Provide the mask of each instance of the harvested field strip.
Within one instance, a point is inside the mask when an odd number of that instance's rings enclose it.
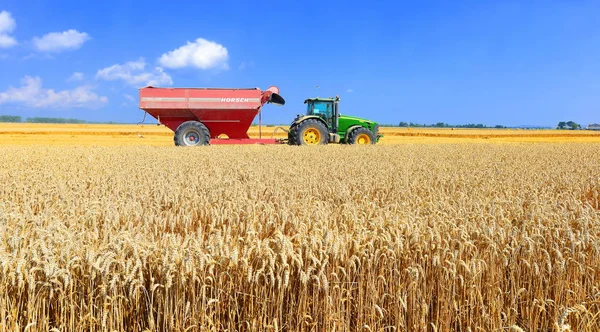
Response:
[[[145,132],[142,130],[136,132],[132,131],[0,131],[0,135],[79,135],[102,136],[121,136],[136,135],[140,133],[147,135],[162,136],[173,136],[173,132]]]
[[[568,137],[600,137],[600,133],[549,133],[545,132],[537,133],[528,132],[508,133],[478,134],[477,132],[466,134],[464,132],[448,133],[414,132],[398,132],[398,131],[382,129],[382,134],[389,136],[423,137],[434,137],[457,138],[502,138],[525,137],[555,138]]]
[[[127,125],[72,124],[34,124],[23,123],[19,124],[0,124],[0,145],[36,145],[40,144],[69,145],[84,145],[121,146],[126,145],[173,146],[173,132],[166,127],[153,124],[137,125],[133,124]],[[545,142],[560,143],[574,142],[583,143],[593,143],[600,142],[600,133],[588,131],[526,130],[498,129],[447,129],[382,127],[381,131],[384,136],[378,144],[389,145],[414,143],[418,144],[477,143],[516,143],[520,142],[537,143]],[[283,130],[270,126],[263,126],[261,137],[257,126],[251,126],[248,131],[248,135],[253,138],[286,138],[287,134]],[[281,126],[284,130],[288,126]]]
[[[399,132],[383,128],[381,131],[382,134],[387,136],[410,137],[429,137],[452,138],[503,138],[526,137],[554,138],[575,137],[596,137],[600,138],[600,133],[580,134],[550,133],[534,133],[504,134],[480,134],[474,133],[470,134],[458,133],[457,134],[445,133],[413,132]],[[145,132],[143,128],[138,131],[60,131],[56,130],[48,131],[0,131],[0,135],[85,135],[100,136],[123,135],[121,136],[142,134],[158,136],[173,136],[173,132],[169,131],[160,132],[156,131]],[[262,131],[262,137],[272,137],[272,133]],[[275,137],[286,136],[286,132],[280,132],[274,135]],[[250,130],[248,133],[254,136],[258,135],[258,131]]]

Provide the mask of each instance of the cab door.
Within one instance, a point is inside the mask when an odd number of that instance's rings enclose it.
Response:
[[[326,123],[329,128],[335,128],[334,123],[335,120],[333,114],[333,103],[329,102],[321,101],[315,101],[314,103],[313,114],[318,116],[322,118]]]

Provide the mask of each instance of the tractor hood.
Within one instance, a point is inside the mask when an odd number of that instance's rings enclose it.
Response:
[[[359,122],[363,122],[377,124],[376,122],[362,118],[351,116],[340,115],[339,118],[339,120],[344,121]]]

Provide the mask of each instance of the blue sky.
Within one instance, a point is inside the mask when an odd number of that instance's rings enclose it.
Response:
[[[227,1],[115,1],[3,0],[0,6],[0,114],[72,117],[94,121],[139,122],[144,114],[137,106],[137,88],[148,84],[170,87],[258,87],[264,89],[277,84],[287,103],[282,107],[268,105],[263,108],[263,122],[285,124],[304,109],[303,100],[307,97],[341,95],[341,113],[369,118],[384,123],[412,122],[423,123],[530,125],[554,126],[560,121],[572,120],[582,124],[600,122],[600,43],[599,34],[600,1],[372,1],[293,1],[271,2]]]

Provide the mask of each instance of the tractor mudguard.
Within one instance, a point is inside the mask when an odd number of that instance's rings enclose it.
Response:
[[[351,133],[354,129],[359,128],[364,126],[358,125],[352,125],[354,126],[349,127],[346,132],[344,136],[345,136],[344,138],[344,142],[346,142],[348,141],[348,137],[349,133]]]
[[[346,142],[348,141],[348,137],[349,133],[350,133],[355,129],[360,127],[364,127],[365,126],[358,125],[354,125],[350,127],[349,127],[344,136],[344,142]],[[384,137],[384,135],[382,134],[377,134],[376,137],[376,142],[379,142],[380,138]]]
[[[312,119],[310,118],[317,119],[325,124],[325,125],[328,129],[329,127],[326,123],[321,117],[314,115],[308,115],[300,117],[299,117],[294,120],[290,126],[298,125],[298,124],[307,119]]]

